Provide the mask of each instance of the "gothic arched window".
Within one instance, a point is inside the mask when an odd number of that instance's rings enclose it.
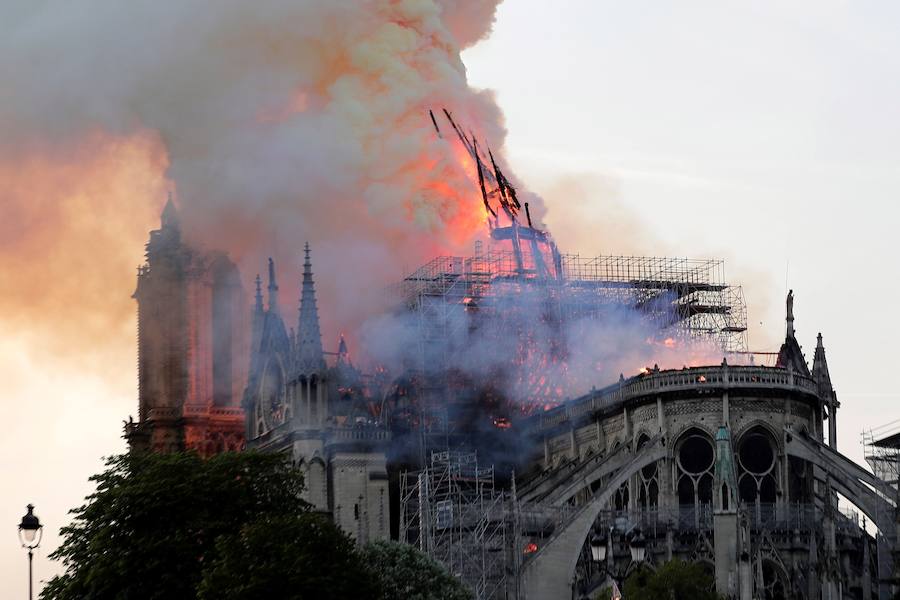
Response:
[[[707,521],[713,498],[713,473],[715,458],[713,443],[709,436],[701,430],[693,429],[685,433],[676,444],[676,482],[682,526],[699,526]]]
[[[774,439],[763,427],[757,426],[742,435],[738,444],[737,460],[738,472],[738,489],[741,501],[753,507],[752,515],[758,520],[765,517],[774,515],[774,506],[777,496],[776,470],[777,462],[777,451]]]
[[[658,466],[658,462],[655,462],[642,468],[635,477],[635,484],[637,491],[637,500],[638,506],[641,510],[654,509],[658,506],[659,489]],[[638,454],[649,442],[649,437],[645,435],[641,435],[636,446]]]
[[[260,388],[257,414],[261,418],[263,429],[258,431],[260,434],[282,424],[289,416],[289,403],[287,402],[283,371],[277,359],[270,359],[264,370]]]

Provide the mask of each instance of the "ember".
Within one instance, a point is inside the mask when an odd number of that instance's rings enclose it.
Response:
[[[503,417],[493,418],[493,425],[500,429],[509,429],[512,427],[512,423],[509,418]]]

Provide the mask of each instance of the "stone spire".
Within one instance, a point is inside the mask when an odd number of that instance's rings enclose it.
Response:
[[[829,444],[832,448],[836,448],[836,410],[840,405],[836,397],[831,380],[826,358],[822,334],[819,332],[813,361],[812,376],[817,385],[817,392],[819,396],[828,406],[829,432]]]
[[[168,194],[168,198],[162,213],[161,216],[161,225],[163,229],[170,228],[179,228],[179,222],[177,209],[174,203],[171,191]]]
[[[820,332],[817,337],[817,345],[815,351],[813,365],[813,377],[819,385],[821,390],[823,383],[831,388],[831,382],[823,342],[823,337]]]
[[[299,339],[298,348],[298,367],[301,374],[311,374],[325,369],[325,362],[315,295],[313,276],[310,258],[310,248],[307,242],[304,249],[305,257],[297,334]]]
[[[278,313],[278,291],[279,289],[276,280],[274,260],[270,257],[268,260],[268,304],[269,311],[273,313]]]

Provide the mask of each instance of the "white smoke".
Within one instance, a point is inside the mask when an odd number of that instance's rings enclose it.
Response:
[[[266,255],[277,256],[283,282],[296,283],[303,241],[311,241],[327,333],[336,336],[336,323],[351,328],[370,311],[371,291],[438,251],[459,251],[484,227],[477,191],[458,145],[437,138],[426,110],[445,106],[497,150],[506,138],[501,116],[490,92],[470,89],[459,51],[489,34],[498,0],[276,0],[167,3],[145,0],[124,3],[47,1],[13,1],[0,10],[0,160],[28,148],[76,146],[96,135],[125,139],[147,135],[161,140],[186,227],[195,242],[229,251],[242,265],[247,283]],[[296,300],[293,293],[281,293],[285,302]],[[539,218],[544,212],[539,204],[532,209]]]

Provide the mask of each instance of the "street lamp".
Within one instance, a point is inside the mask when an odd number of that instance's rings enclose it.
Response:
[[[27,504],[27,513],[23,516],[18,528],[19,539],[23,547],[28,548],[29,570],[29,600],[33,597],[32,569],[33,555],[33,550],[39,546],[42,535],[42,526],[38,518],[33,512],[34,506],[31,504]]]
[[[608,541],[605,536],[595,534],[591,539],[590,543],[592,558],[594,562],[601,563],[606,560],[607,548]]]
[[[631,558],[631,563],[622,570],[616,569],[612,557],[611,543],[616,526],[611,526],[608,535],[602,531],[594,534],[589,541],[592,560],[600,565],[600,573],[605,573],[616,585],[616,589],[621,586],[630,568],[644,562],[646,557],[647,541],[640,528],[636,527],[627,536]]]
[[[644,561],[646,554],[646,539],[639,527],[632,534],[630,542],[630,550],[633,563],[641,563]]]

